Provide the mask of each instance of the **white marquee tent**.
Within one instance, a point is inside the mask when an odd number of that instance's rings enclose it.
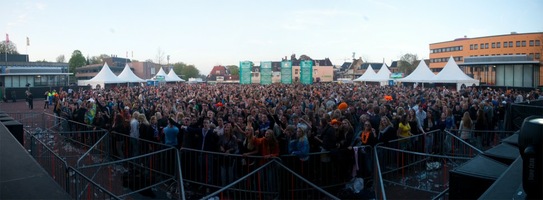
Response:
[[[111,70],[107,64],[108,63],[104,63],[104,65],[100,71],[96,76],[89,80],[80,80],[78,81],[78,85],[82,86],[91,85],[94,89],[98,85],[99,85],[103,88],[105,84],[120,83],[126,82],[116,76]]]
[[[183,82],[186,81],[180,78],[179,77],[174,71],[172,68],[167,75],[165,79],[166,79],[166,82]]]
[[[387,85],[389,80],[390,80],[390,76],[391,72],[390,71],[384,62],[380,69],[377,73],[376,76],[371,77],[366,81],[375,82],[379,82],[381,86],[386,85]]]
[[[359,82],[363,82],[368,81],[371,77],[375,77],[377,75],[373,69],[371,65],[370,64],[366,70],[363,75],[352,81]]]
[[[167,75],[163,69],[162,66],[159,71],[157,73],[153,78],[150,79],[153,80],[158,80],[156,79],[157,77],[158,76],[162,76],[164,77],[164,81],[166,81],[166,77]]]
[[[433,80],[433,78],[435,75],[429,68],[423,60],[422,60],[418,65],[416,69],[409,75],[408,76],[398,80],[400,82],[427,82]]]
[[[466,75],[459,67],[454,60],[452,56],[451,56],[446,64],[442,70],[429,81],[429,82],[438,83],[456,83],[457,87],[456,86],[457,90],[460,90],[462,84],[465,84],[465,86],[470,86],[474,84],[479,86],[479,80],[474,79]]]
[[[129,83],[138,82],[144,82],[146,81],[140,78],[136,75],[133,72],[130,68],[128,64],[126,64],[124,69],[123,70],[118,76],[118,78],[119,78],[125,82],[131,82]]]

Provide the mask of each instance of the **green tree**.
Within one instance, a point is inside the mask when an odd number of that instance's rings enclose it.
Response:
[[[399,71],[404,73],[404,76],[406,76],[410,74],[416,67],[420,61],[418,58],[417,54],[415,54],[407,53],[402,56],[398,64]]]
[[[75,50],[72,54],[72,55],[69,61],[69,72],[74,74],[75,76],[76,72],[76,69],[82,66],[86,65],[86,60],[85,58],[79,50]]]
[[[1,54],[5,54],[7,52],[9,54],[19,54],[17,50],[17,49],[16,45],[12,42],[10,41],[8,44],[6,41],[2,41],[0,44],[0,52]]]
[[[181,76],[184,68],[187,66],[185,63],[181,62],[178,62],[173,64],[173,69],[176,74]]]
[[[230,65],[226,66],[226,67],[228,71],[229,71],[231,75],[239,75],[239,67],[235,65]]]
[[[180,74],[177,75],[184,75],[186,81],[189,78],[195,78],[199,77],[200,72],[199,71],[194,65],[188,65],[184,67],[183,68]]]

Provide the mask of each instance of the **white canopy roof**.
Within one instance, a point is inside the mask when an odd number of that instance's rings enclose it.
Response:
[[[146,81],[140,78],[136,75],[133,72],[130,68],[128,64],[126,64],[124,69],[123,70],[118,76],[118,78],[119,78],[125,82],[144,82]]]
[[[417,67],[411,74],[404,78],[397,80],[400,82],[428,82],[433,81],[433,78],[435,75],[429,68],[423,60],[421,60],[418,65]]]
[[[96,76],[89,80],[80,80],[78,81],[78,85],[86,85],[90,84],[92,87],[96,87],[98,84],[104,87],[104,84],[117,83],[121,83],[125,82],[116,76],[111,70],[107,64],[108,63],[104,63],[104,65],[100,71]]]
[[[183,82],[186,81],[180,78],[179,77],[174,71],[172,68],[167,75],[166,78],[165,78],[167,82]]]
[[[152,80],[156,80],[156,76],[159,75],[161,75],[165,77],[165,80],[167,75],[165,72],[162,67],[161,67],[157,73],[153,78],[150,79]]]
[[[377,75],[370,64],[366,70],[363,75],[352,81],[368,81],[371,77],[375,77]]]
[[[389,69],[388,68],[384,62],[379,71],[372,79],[371,76],[369,81],[375,81],[379,82],[384,81],[388,81],[390,79],[390,75],[391,73]]]
[[[442,70],[438,74],[433,77],[432,82],[437,83],[469,83],[470,85],[475,83],[479,85],[479,81],[472,78],[466,75],[459,67],[454,60],[452,56],[451,56],[446,64]]]

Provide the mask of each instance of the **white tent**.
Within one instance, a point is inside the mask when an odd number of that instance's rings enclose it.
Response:
[[[179,77],[174,71],[172,68],[167,75],[166,78],[165,78],[167,82],[183,82],[186,81],[180,78]]]
[[[418,65],[416,69],[409,75],[408,76],[398,80],[400,82],[418,82],[427,83],[431,81],[433,82],[433,78],[435,75],[429,68],[423,60],[421,60]]]
[[[162,67],[161,67],[158,73],[152,78],[150,79],[153,80],[158,80],[156,79],[157,77],[158,76],[162,76],[164,77],[164,81],[166,81],[166,77],[167,75],[163,69]]]
[[[376,76],[372,77],[371,77],[366,81],[375,82],[379,82],[381,86],[386,85],[387,85],[389,80],[390,80],[390,76],[391,72],[390,71],[384,62],[380,69],[377,73]]]
[[[460,90],[462,84],[465,84],[465,86],[470,86],[474,84],[479,86],[479,80],[474,79],[466,75],[459,67],[454,60],[452,56],[451,56],[448,61],[444,67],[438,74],[434,76],[431,82],[438,83],[456,83],[457,85],[457,90]]]
[[[104,63],[104,65],[100,71],[96,76],[89,80],[80,80],[78,81],[78,85],[83,86],[89,85],[89,84],[94,88],[98,85],[99,85],[103,88],[106,84],[117,83],[121,83],[125,82],[116,76],[111,70],[107,64],[108,63]]]
[[[352,81],[360,82],[369,80],[370,78],[375,76],[377,75],[370,64],[366,70],[363,75]]]
[[[130,68],[128,64],[126,64],[124,69],[123,70],[118,76],[118,78],[119,78],[125,82],[144,82],[146,81],[142,79],[135,75]]]

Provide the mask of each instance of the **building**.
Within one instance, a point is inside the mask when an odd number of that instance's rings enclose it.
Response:
[[[39,98],[46,91],[52,88],[58,88],[68,86],[70,73],[68,73],[69,63],[39,62],[28,62],[29,55],[19,54],[8,54],[6,55],[2,55],[0,61],[0,67],[1,71],[0,74],[0,97],[3,97],[5,93],[7,99],[11,99],[12,92],[14,92],[17,99],[25,98],[25,92],[28,88],[33,93],[35,98]]]
[[[496,72],[497,66],[504,66],[503,71],[511,71],[507,68],[525,64],[526,58],[529,61],[535,61],[528,64],[533,68],[532,72],[536,76],[535,85],[542,85],[542,78],[539,68],[543,60],[541,56],[543,52],[543,32],[529,33],[520,33],[512,32],[511,34],[479,37],[475,38],[459,38],[452,41],[433,43],[429,45],[430,51],[430,62],[429,67],[434,73],[438,73],[445,65],[451,55],[459,66],[463,67],[463,71],[468,75],[480,80],[482,84],[492,85],[496,85]],[[491,57],[487,59],[475,59],[473,63],[468,65],[464,64],[466,58],[472,58],[475,57]],[[525,59],[514,56],[525,56]],[[517,66],[515,69],[526,68]],[[504,86],[513,86],[504,83]],[[484,73],[480,73],[482,69]]]
[[[309,59],[313,61],[313,82],[330,82],[334,81],[334,67],[329,58],[327,58],[320,60],[312,59],[307,56],[303,55],[298,59],[295,58],[295,54],[291,56],[292,66],[292,79],[293,83],[300,82],[300,62],[304,59]],[[207,81],[213,83],[239,83],[239,75],[232,75],[225,66],[214,66],[210,73],[207,77]],[[280,61],[272,61],[272,83],[281,83],[281,62],[287,60],[287,56]],[[251,83],[260,83],[260,66],[255,65],[252,69],[251,74]]]

